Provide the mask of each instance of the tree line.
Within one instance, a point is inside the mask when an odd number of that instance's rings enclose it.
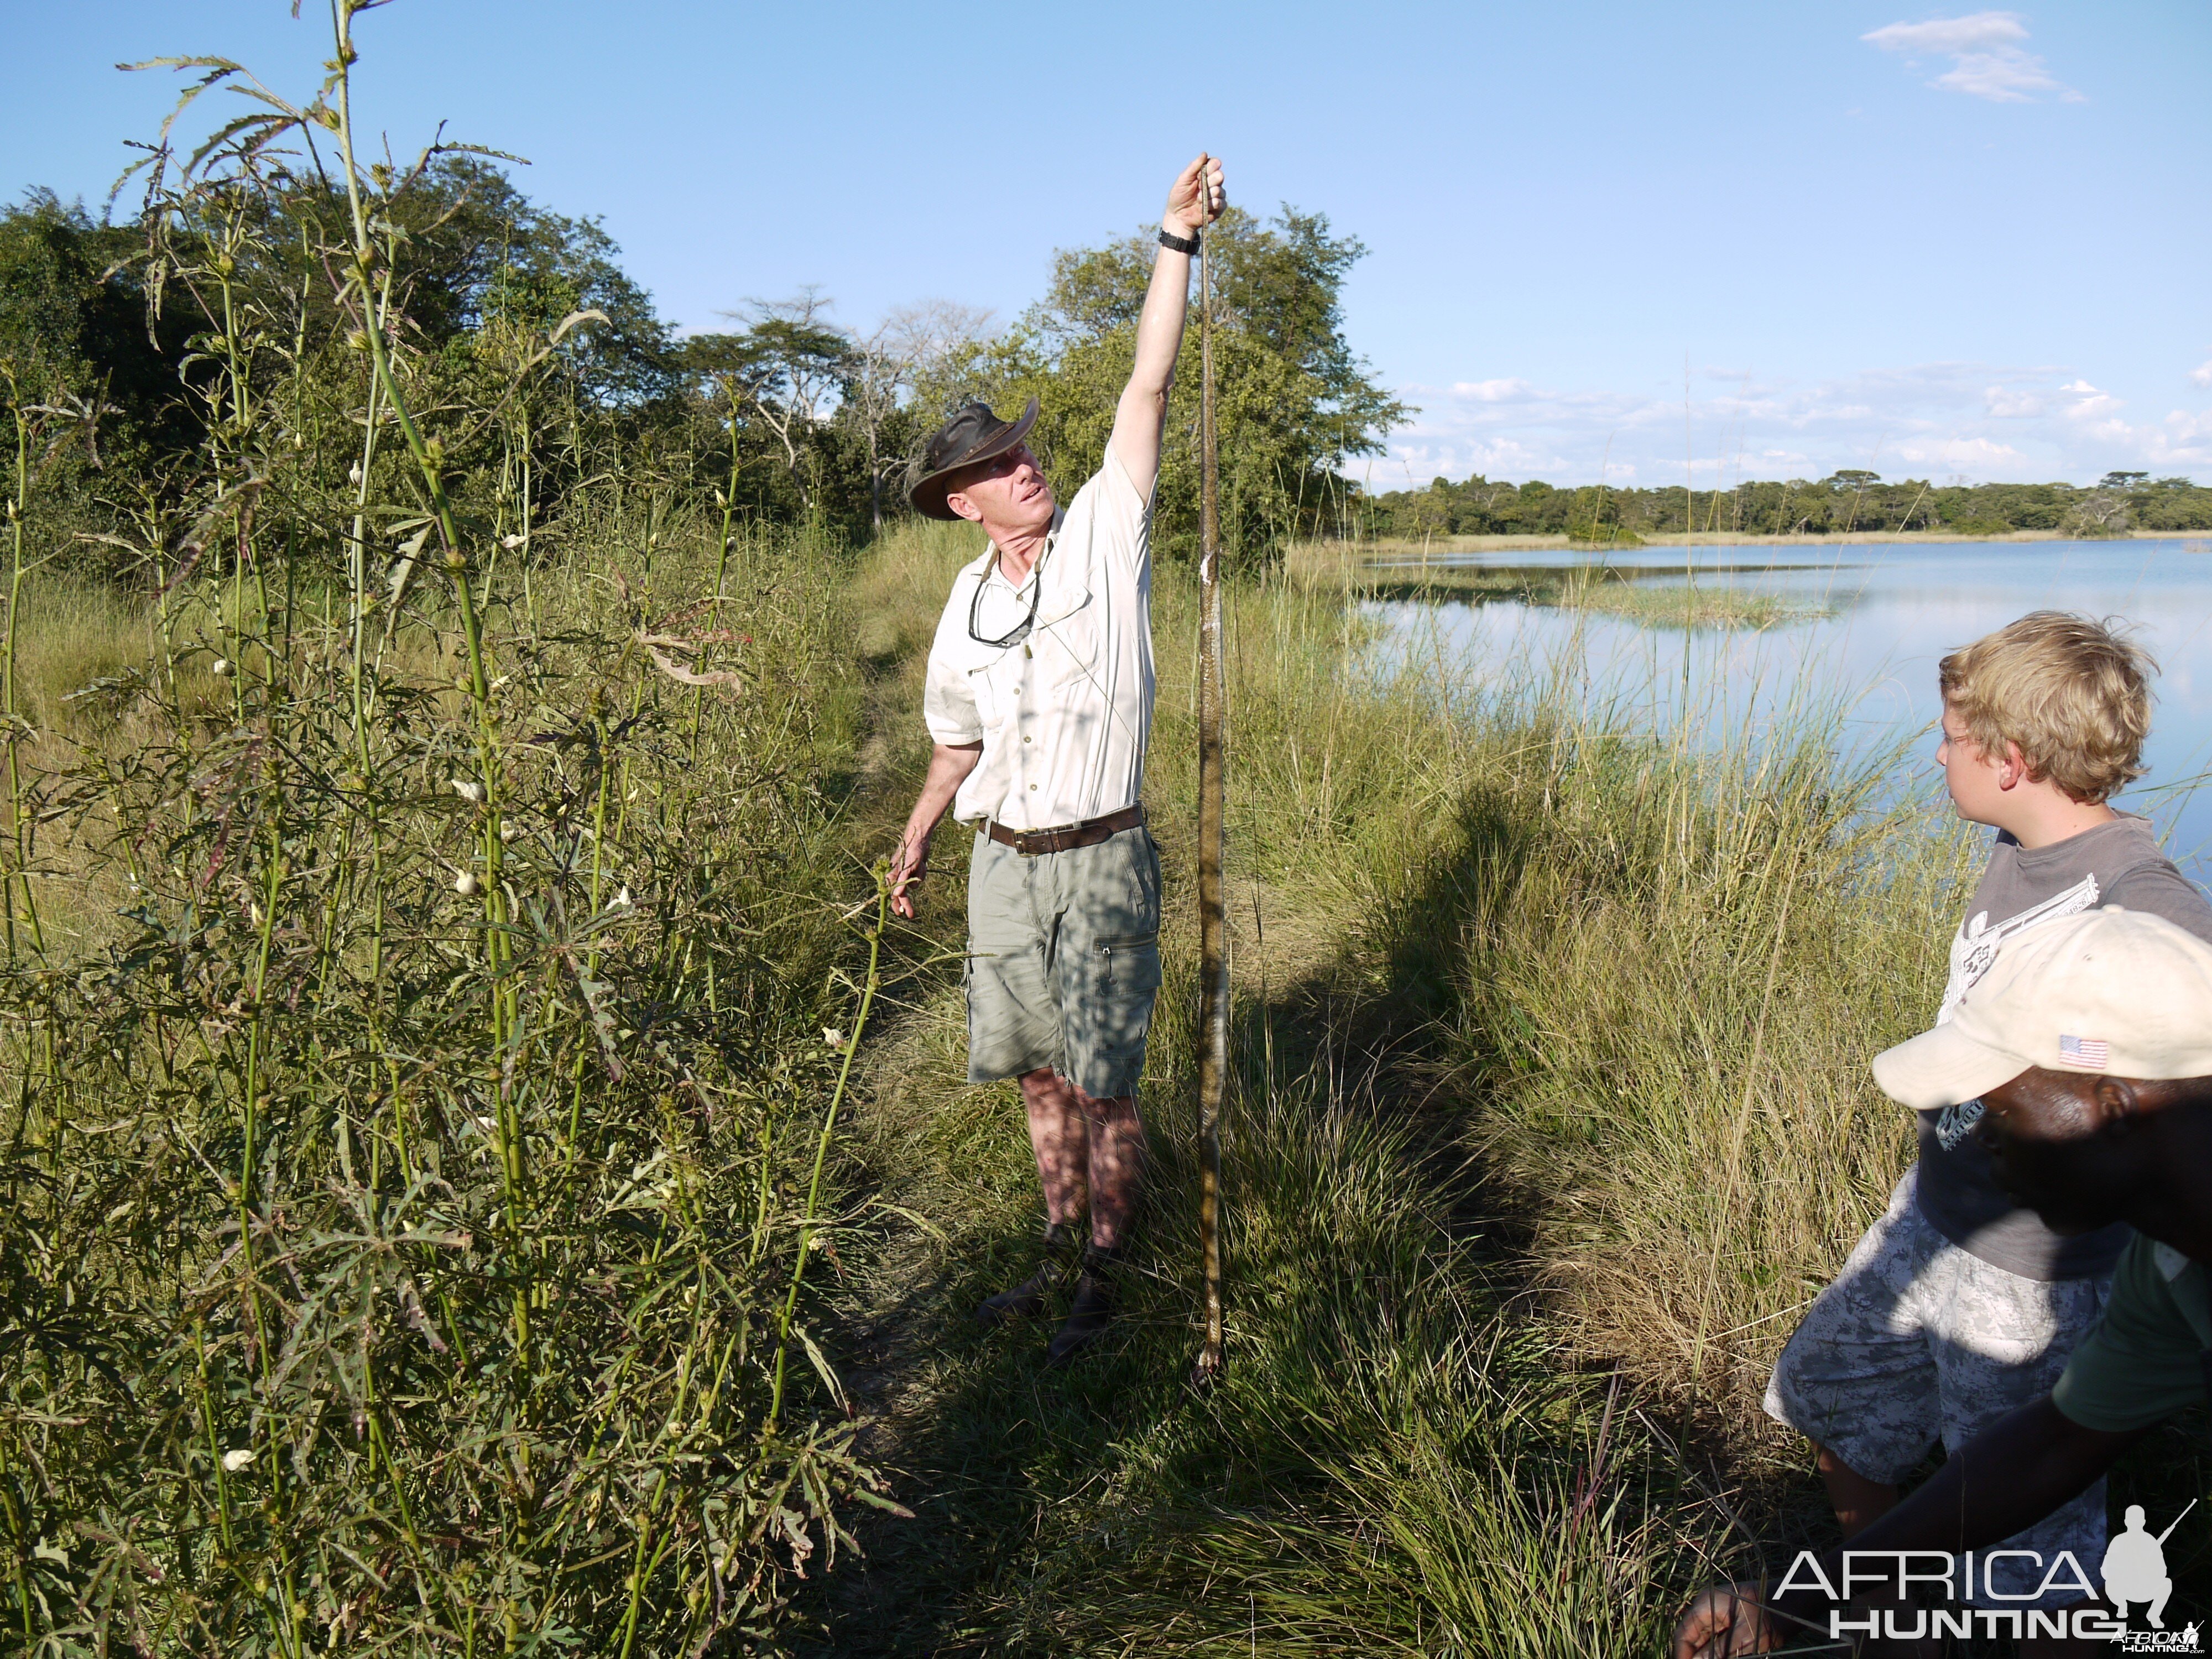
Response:
[[[1458,484],[1439,476],[1425,489],[1392,491],[1376,496],[1362,509],[1362,530],[1373,536],[1536,534],[1608,542],[1645,534],[1731,532],[1759,535],[1827,535],[1879,532],[1920,532],[1973,536],[2038,530],[2092,539],[2144,532],[2212,531],[2212,490],[2182,477],[2154,477],[2142,471],[2113,471],[2087,487],[2063,483],[1936,485],[1926,480],[1886,482],[1869,469],[1844,469],[1818,481],[1747,482],[1728,489],[1688,490],[1684,488],[1558,487],[1537,479],[1515,484],[1476,475]]]
[[[852,539],[867,538],[907,512],[902,493],[923,443],[947,413],[974,397],[1009,414],[1032,392],[1043,412],[1032,440],[1069,491],[1101,463],[1152,257],[1149,234],[1055,255],[1042,297],[1008,325],[943,300],[896,308],[868,330],[842,324],[821,289],[744,302],[726,328],[679,336],[620,264],[618,249],[597,220],[569,217],[532,201],[500,167],[477,155],[441,153],[396,203],[384,228],[395,347],[431,406],[473,402],[483,386],[507,383],[528,341],[560,337],[446,459],[474,522],[493,536],[558,535],[541,522],[616,450],[672,489],[713,492],[760,525],[810,523]],[[350,448],[334,416],[357,382],[365,344],[321,315],[324,228],[343,216],[326,179],[281,168],[251,196],[188,222],[151,210],[96,218],[50,191],[0,210],[0,410],[21,441],[0,456],[11,495],[23,492],[55,556],[111,564],[191,497],[221,444],[233,367],[265,384],[284,380],[297,441],[328,464],[295,470],[263,512],[333,523],[351,510]],[[1407,410],[1378,384],[1345,340],[1340,288],[1349,267],[1365,252],[1324,218],[1285,206],[1272,221],[1235,210],[1212,231],[1225,529],[1240,544],[1349,529],[1358,488],[1346,462],[1376,452]],[[1156,544],[1170,557],[1196,545],[1197,331],[1185,349],[1161,483]],[[260,362],[222,363],[204,319],[224,307],[255,319],[247,333]],[[219,294],[167,293],[160,273],[179,268],[161,255],[189,240]],[[13,489],[19,465],[38,471],[36,489]]]

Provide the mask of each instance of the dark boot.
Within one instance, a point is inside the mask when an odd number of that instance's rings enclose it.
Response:
[[[1105,1332],[1115,1315],[1116,1298],[1113,1278],[1121,1261],[1121,1250],[1091,1247],[1084,1253],[1080,1274],[1070,1314],[1048,1347],[1046,1364],[1052,1370],[1064,1367]]]
[[[1045,1312],[1049,1297],[1064,1280],[1077,1250],[1073,1230],[1065,1224],[1053,1224],[1045,1231],[1043,1261],[1030,1279],[982,1302],[975,1310],[975,1318],[986,1326],[996,1327],[1015,1318],[1031,1318]]]

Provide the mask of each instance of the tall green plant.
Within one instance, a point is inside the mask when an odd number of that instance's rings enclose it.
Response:
[[[828,1158],[850,1062],[820,1040],[862,944],[841,918],[836,810],[810,781],[841,748],[839,619],[829,585],[762,579],[728,597],[703,515],[629,456],[557,507],[601,582],[566,574],[541,606],[516,605],[451,477],[449,455],[504,419],[580,316],[527,340],[473,400],[426,397],[397,266],[409,202],[437,152],[399,170],[356,161],[351,96],[359,0],[336,0],[332,72],[314,100],[290,104],[222,59],[178,64],[255,103],[188,156],[157,149],[150,193],[152,289],[193,312],[209,418],[185,533],[139,549],[161,578],[152,668],[105,686],[127,744],[88,737],[79,762],[41,781],[79,864],[70,945],[15,953],[0,982],[6,1083],[1,1139],[0,1506],[8,1563],[3,1615],[27,1650],[304,1656],[308,1650],[690,1652],[774,1632],[789,1577],[842,1543],[841,1508],[878,1498],[808,1322]],[[330,290],[240,288],[240,270],[272,266],[278,145],[301,146],[336,179],[343,215],[302,233]],[[311,501],[325,460],[305,365],[347,359],[358,373],[334,428],[354,452],[343,510],[278,516],[262,504]],[[767,644],[717,677],[682,671],[686,620],[714,605]],[[805,1152],[778,1133],[801,1114],[819,1121]],[[625,534],[634,501],[647,504],[642,559]],[[793,682],[818,688],[804,709],[768,694]],[[103,891],[122,900],[112,924],[82,912]],[[409,580],[426,550],[447,582]]]

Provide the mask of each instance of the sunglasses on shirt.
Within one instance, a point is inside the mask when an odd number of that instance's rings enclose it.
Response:
[[[988,586],[988,574],[978,585],[972,599],[967,629],[972,641],[991,648],[1008,648],[1023,641],[1034,629],[1042,588],[1041,574],[1031,572],[1036,577],[1027,614],[1015,628],[1000,638],[986,636],[979,632],[980,607]],[[1006,477],[1024,463],[1035,466],[1035,459],[1024,443],[977,465],[967,473],[965,483],[975,483]]]
[[[1023,641],[1034,629],[1042,591],[1041,572],[1032,570],[1032,592],[1026,616],[1016,627],[1001,637],[987,637],[978,631],[981,604],[988,586],[989,573],[978,583],[971,601],[967,629],[972,641],[992,648],[1008,648]]]

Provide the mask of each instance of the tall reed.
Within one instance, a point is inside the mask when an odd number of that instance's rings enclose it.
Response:
[[[210,442],[182,506],[150,515],[137,550],[154,586],[145,659],[86,687],[72,750],[40,733],[39,816],[54,856],[9,872],[69,927],[20,941],[0,981],[6,1304],[0,1318],[0,1615],[26,1650],[302,1655],[316,1651],[678,1653],[774,1638],[794,1577],[839,1553],[849,1504],[879,1498],[813,1327],[824,1206],[803,1183],[834,1144],[849,1060],[823,1040],[873,992],[830,775],[853,748],[857,694],[824,545],[802,538],[755,550],[740,592],[722,593],[716,538],[684,496],[623,463],[553,506],[572,559],[520,604],[494,565],[462,461],[515,394],[558,371],[561,326],[540,335],[477,400],[460,400],[410,344],[401,230],[422,169],[356,164],[350,91],[358,0],[337,0],[331,80],[299,106],[207,59],[198,87],[243,85],[257,111],[183,162],[161,149],[151,177],[149,287],[197,314]],[[700,686],[696,619],[712,605],[750,638],[740,664]],[[336,190],[318,194],[279,147],[331,143]],[[299,282],[265,280],[289,258],[280,232],[305,243]],[[443,590],[410,580],[425,550],[447,577]]]

